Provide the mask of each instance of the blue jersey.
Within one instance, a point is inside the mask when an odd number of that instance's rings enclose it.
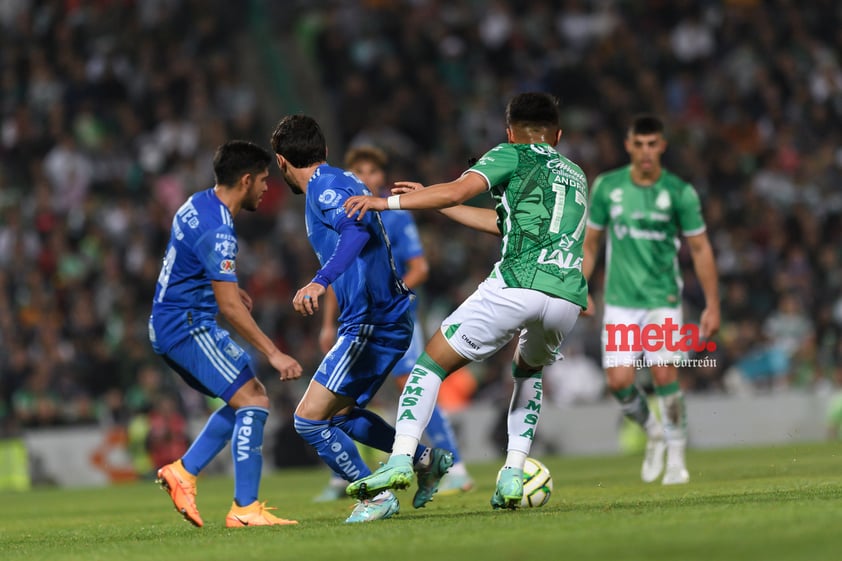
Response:
[[[238,246],[231,213],[211,188],[194,194],[179,208],[173,219],[170,237],[154,294],[150,335],[155,352],[164,353],[188,334],[183,326],[215,323],[219,309],[212,288],[211,281],[224,281],[237,282],[236,261]]]
[[[366,213],[362,221],[370,237],[355,260],[332,284],[341,312],[338,321],[344,326],[355,324],[382,325],[402,322],[411,305],[411,293],[404,285],[397,271],[391,252],[389,239],[384,229],[378,212]],[[308,238],[322,266],[331,259],[337,246],[339,224],[347,219],[343,204],[349,196],[371,194],[364,184],[351,173],[323,164],[317,168],[309,182],[306,194],[305,220]]]

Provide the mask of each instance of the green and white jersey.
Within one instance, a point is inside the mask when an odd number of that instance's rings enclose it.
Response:
[[[547,144],[513,144],[503,143],[490,150],[466,173],[474,172],[483,176],[488,183],[491,194],[497,203],[496,210],[502,237],[501,259],[497,262],[491,275],[501,277],[507,286],[531,289],[568,300],[584,308],[587,304],[587,286],[581,271],[583,256],[583,238],[587,213],[587,181],[582,169]]]
[[[703,233],[706,229],[701,210],[698,194],[692,186],[665,169],[653,185],[644,187],[636,185],[630,177],[631,166],[629,165],[599,175],[593,183],[588,222],[588,226],[600,230],[607,230],[605,302],[610,305],[642,309],[679,306],[682,286],[677,256],[680,245],[679,235],[691,236]]]

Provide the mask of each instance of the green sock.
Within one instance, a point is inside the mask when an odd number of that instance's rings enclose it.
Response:
[[[623,413],[628,418],[639,424],[641,427],[646,428],[646,423],[651,413],[645,396],[641,393],[634,383],[624,388],[612,392],[615,398],[620,402]]]

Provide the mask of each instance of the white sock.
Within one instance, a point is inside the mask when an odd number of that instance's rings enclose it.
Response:
[[[396,435],[393,445],[393,449],[391,456],[395,456],[404,455],[413,458],[419,442],[419,438],[411,435]]]
[[[403,454],[413,455],[435,407],[439,390],[442,380],[435,372],[420,364],[416,364],[409,376],[399,400],[396,425],[396,436],[392,452],[393,456]]]
[[[647,434],[649,439],[660,439],[664,438],[664,434],[663,427],[660,422],[655,415],[655,414],[650,411],[650,413],[644,425],[644,428]]]
[[[509,455],[516,451],[523,454],[524,460],[530,451],[540,414],[543,390],[540,376],[527,378],[515,377],[512,398],[510,405],[507,424],[508,430],[508,447]],[[522,469],[523,463],[522,459],[518,467]]]
[[[685,457],[686,441],[682,440],[675,440],[667,442],[667,466],[676,466],[685,467]]]
[[[506,468],[512,468],[522,470],[524,466],[527,455],[528,457],[528,452],[525,452],[517,450],[512,450],[510,449],[507,454],[506,460],[503,467]]]

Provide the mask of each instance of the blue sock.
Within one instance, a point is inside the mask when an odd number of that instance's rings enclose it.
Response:
[[[213,413],[208,419],[203,429],[182,458],[183,467],[191,474],[196,475],[211,462],[231,438],[235,422],[235,410],[229,406],[225,405]]]
[[[330,424],[337,427],[354,440],[363,444],[385,452],[391,452],[396,430],[381,417],[372,411],[357,407],[346,415],[336,416],[331,419]]]
[[[294,428],[301,437],[314,448],[322,459],[334,472],[350,482],[370,475],[371,471],[362,459],[352,438],[337,426],[332,426],[328,420],[320,421],[307,419],[294,415]]]
[[[356,408],[348,414],[333,417],[330,424],[339,428],[352,439],[363,444],[385,452],[391,452],[395,436],[395,429],[377,414],[364,408]],[[413,462],[417,462],[428,448],[419,444],[413,457]]]
[[[437,405],[433,410],[430,420],[425,431],[433,446],[434,447],[446,449],[453,454],[453,462],[457,464],[460,460],[455,434],[449,421]]]
[[[236,412],[236,420],[232,437],[232,444],[231,448],[234,464],[234,477],[235,481],[234,500],[240,506],[246,506],[257,501],[263,461],[262,450],[264,428],[269,412],[266,408],[253,406],[241,407]]]

